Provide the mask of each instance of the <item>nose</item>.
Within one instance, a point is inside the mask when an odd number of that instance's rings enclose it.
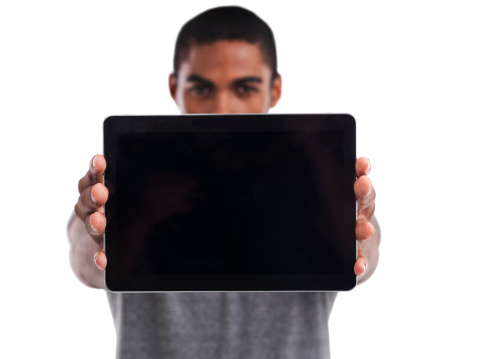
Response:
[[[232,96],[226,91],[222,91],[217,94],[215,101],[214,111],[211,113],[217,114],[221,114],[234,113],[234,100]]]

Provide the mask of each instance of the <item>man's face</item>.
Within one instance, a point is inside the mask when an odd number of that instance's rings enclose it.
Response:
[[[170,75],[169,84],[171,95],[177,104],[182,114],[207,113],[265,113],[276,104],[280,97],[281,91],[281,78],[279,74],[271,85],[272,69],[265,63],[258,44],[251,44],[244,41],[236,41],[220,40],[211,44],[199,45],[193,45],[190,49],[188,58],[181,63],[176,79],[173,75]]]

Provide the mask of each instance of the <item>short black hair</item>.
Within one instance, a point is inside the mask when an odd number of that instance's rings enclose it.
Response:
[[[242,40],[252,44],[258,43],[262,53],[265,62],[270,68],[272,72],[272,76],[271,81],[277,77],[277,59],[275,42],[273,33],[270,27],[260,18],[254,13],[244,8],[237,6],[225,6],[213,8],[199,14],[184,24],[179,33],[176,41],[173,64],[174,69],[173,73],[176,77],[182,61],[188,58],[190,47],[194,45],[210,44],[219,40]]]

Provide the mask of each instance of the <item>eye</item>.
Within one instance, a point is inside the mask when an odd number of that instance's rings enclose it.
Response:
[[[201,85],[197,85],[192,87],[187,91],[192,95],[206,95],[210,93],[211,91],[210,87],[208,86]]]
[[[236,90],[241,95],[245,95],[255,93],[259,91],[254,87],[249,86],[245,85],[239,85]]]

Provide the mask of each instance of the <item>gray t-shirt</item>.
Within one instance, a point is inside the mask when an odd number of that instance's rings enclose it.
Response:
[[[138,358],[230,359],[241,358],[254,359],[283,358],[330,358],[328,327],[328,321],[337,292],[221,292],[199,293],[113,293],[106,290],[117,333],[117,359]]]

